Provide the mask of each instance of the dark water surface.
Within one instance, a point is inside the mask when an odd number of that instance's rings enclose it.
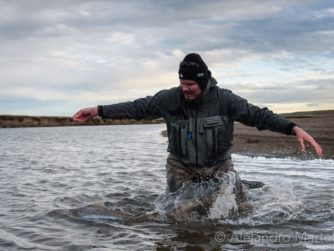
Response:
[[[235,167],[243,179],[262,181],[266,184],[263,188],[246,191],[252,209],[241,215],[228,214],[236,203],[228,185],[209,211],[209,216],[196,219],[187,215],[181,215],[181,221],[173,222],[163,213],[167,204],[177,203],[179,198],[171,196],[165,193],[166,182],[165,178],[166,140],[160,133],[166,127],[163,125],[132,125],[122,126],[38,128],[0,129],[0,250],[334,250],[334,164],[333,160],[308,160],[269,158],[259,157],[255,158],[239,155],[233,155]]]

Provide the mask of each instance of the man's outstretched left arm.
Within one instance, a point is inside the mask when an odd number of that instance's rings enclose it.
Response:
[[[267,129],[273,131],[287,134],[288,135],[296,135],[297,141],[300,147],[300,152],[305,152],[305,146],[304,142],[309,143],[312,147],[314,151],[320,158],[323,157],[323,152],[321,146],[314,140],[315,139],[297,125],[291,121],[281,116],[274,113],[266,108],[260,108],[248,103],[247,100],[240,97],[234,94],[230,93],[229,96],[230,100],[229,107],[229,113],[233,120],[238,121],[246,125],[255,127],[259,130],[263,130]]]

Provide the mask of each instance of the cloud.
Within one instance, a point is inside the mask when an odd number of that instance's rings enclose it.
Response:
[[[304,108],[313,108],[326,109],[333,103],[334,97],[334,78],[330,79],[324,79],[304,80],[293,82],[280,82],[268,84],[250,85],[241,85],[236,87],[239,91],[237,94],[247,98],[249,102],[262,106],[267,106],[274,107],[278,111],[285,111],[279,106],[286,107],[293,102],[295,107],[297,103],[300,108],[303,104]]]
[[[138,1],[77,0],[73,1],[14,0],[1,2],[0,19],[0,99],[8,101],[3,104],[2,113],[20,112],[20,106],[12,103],[23,104],[28,98],[30,104],[35,100],[37,105],[43,102],[43,107],[49,107],[49,113],[68,115],[82,106],[122,101],[153,94],[158,90],[177,85],[177,71],[178,63],[186,53],[195,51],[200,53],[208,64],[221,85],[249,97],[256,102],[273,105],[279,108],[280,102],[293,103],[302,96],[315,101],[305,101],[304,107],[311,103],[329,103],[333,73],[334,7],[332,1],[242,1]],[[36,106],[21,105],[22,111],[27,112],[27,107],[31,107],[30,113],[40,114],[44,112]],[[59,109],[64,101],[75,106]],[[286,90],[292,95],[284,95],[282,90]],[[304,95],[297,95],[302,88]],[[329,81],[327,86],[323,81]]]

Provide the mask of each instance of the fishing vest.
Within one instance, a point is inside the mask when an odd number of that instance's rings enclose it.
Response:
[[[184,165],[189,166],[209,167],[219,163],[221,163],[230,158],[229,150],[232,144],[233,132],[233,121],[230,121],[227,116],[211,116],[213,117],[195,118],[191,118],[184,120],[178,120],[171,122],[168,134],[169,142],[168,151],[174,154]]]
[[[216,164],[219,164],[230,158],[230,149],[232,144],[234,121],[240,122],[248,126],[256,127],[260,130],[268,129],[277,132],[284,133],[291,136],[295,124],[265,108],[260,108],[251,104],[248,104],[247,100],[240,97],[225,89],[218,87],[215,78],[210,78],[207,86],[201,98],[201,103],[185,103],[179,86],[158,92],[156,95],[138,99],[132,102],[127,102],[99,107],[99,115],[105,118],[117,119],[124,118],[132,118],[136,119],[149,118],[156,118],[163,117],[167,125],[168,137],[168,151],[174,154],[180,162],[187,166],[201,167],[209,167]]]

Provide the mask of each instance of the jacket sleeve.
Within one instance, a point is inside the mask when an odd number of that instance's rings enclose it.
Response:
[[[259,130],[270,130],[276,132],[283,133],[288,135],[292,135],[293,133],[292,129],[296,124],[285,118],[281,116],[274,113],[266,108],[260,108],[254,105],[248,103],[247,100],[240,97],[230,92],[229,95],[228,113],[232,120],[240,122],[245,125],[255,127]]]
[[[157,107],[154,96],[148,96],[145,98],[140,98],[135,100],[131,102],[125,102],[116,104],[106,105],[98,105],[98,112],[99,116],[103,118],[120,119],[134,119],[138,120],[146,118],[147,119],[155,119],[161,117],[159,110]]]

